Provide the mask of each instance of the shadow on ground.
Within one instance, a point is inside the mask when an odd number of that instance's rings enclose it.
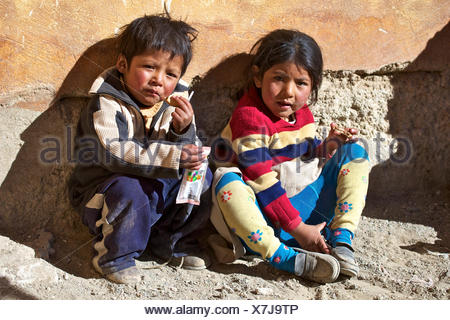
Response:
[[[37,297],[34,296],[27,293],[21,289],[12,285],[6,278],[0,277],[0,300],[37,300]]]

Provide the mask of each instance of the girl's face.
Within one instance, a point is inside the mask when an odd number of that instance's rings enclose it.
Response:
[[[261,88],[262,98],[264,103],[274,115],[286,121],[290,121],[290,116],[306,104],[312,89],[312,81],[307,71],[301,67],[292,62],[287,62],[274,65],[265,72],[262,79],[258,76],[254,76],[254,82],[257,88]],[[258,69],[255,65],[252,70],[257,74]]]

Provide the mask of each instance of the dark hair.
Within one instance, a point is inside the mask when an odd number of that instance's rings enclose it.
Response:
[[[163,50],[171,53],[171,59],[175,56],[183,56],[183,63],[181,75],[184,74],[192,58],[192,52],[191,43],[197,36],[197,30],[192,27],[185,22],[180,20],[172,20],[167,11],[163,14],[159,15],[144,16],[136,19],[121,28],[121,32],[117,37],[117,45],[118,53],[124,55],[129,66],[133,57],[142,53],[148,50]]]
[[[252,65],[256,65],[259,69],[257,76],[262,78],[265,72],[274,65],[290,61],[303,68],[307,71],[312,81],[312,87],[310,100],[313,105],[317,101],[318,91],[322,81],[323,62],[320,48],[313,38],[297,30],[278,29],[269,33],[255,43],[250,52],[253,56]]]

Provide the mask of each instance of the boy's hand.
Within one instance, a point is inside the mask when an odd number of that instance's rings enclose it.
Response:
[[[348,128],[342,129],[337,127],[336,123],[330,123],[330,131],[325,141],[326,145],[326,154],[329,159],[335,152],[338,147],[344,143],[353,142],[357,141],[357,138],[353,136],[358,133],[357,129],[353,128]]]
[[[327,224],[324,222],[320,224],[316,225],[308,225],[302,222],[294,229],[290,233],[296,240],[300,244],[301,248],[309,251],[320,252],[328,254],[331,253],[325,241],[320,232]]]
[[[181,134],[191,123],[194,115],[193,109],[190,103],[186,98],[179,96],[173,96],[170,101],[175,101],[176,106],[175,111],[171,114],[173,119],[172,124],[174,130],[177,134]]]
[[[207,157],[207,155],[203,153],[203,148],[192,144],[188,144],[190,145],[184,145],[182,149],[180,160],[180,167],[183,168],[189,169],[196,170],[200,169],[201,165],[201,164]]]

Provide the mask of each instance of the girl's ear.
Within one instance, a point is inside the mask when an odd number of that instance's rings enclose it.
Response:
[[[128,68],[127,63],[126,57],[122,54],[121,53],[118,57],[116,64],[116,67],[119,72],[123,74],[124,73],[126,72]]]
[[[254,83],[257,88],[261,88],[262,86],[262,80],[259,74],[259,67],[255,65],[254,64],[251,68]]]

